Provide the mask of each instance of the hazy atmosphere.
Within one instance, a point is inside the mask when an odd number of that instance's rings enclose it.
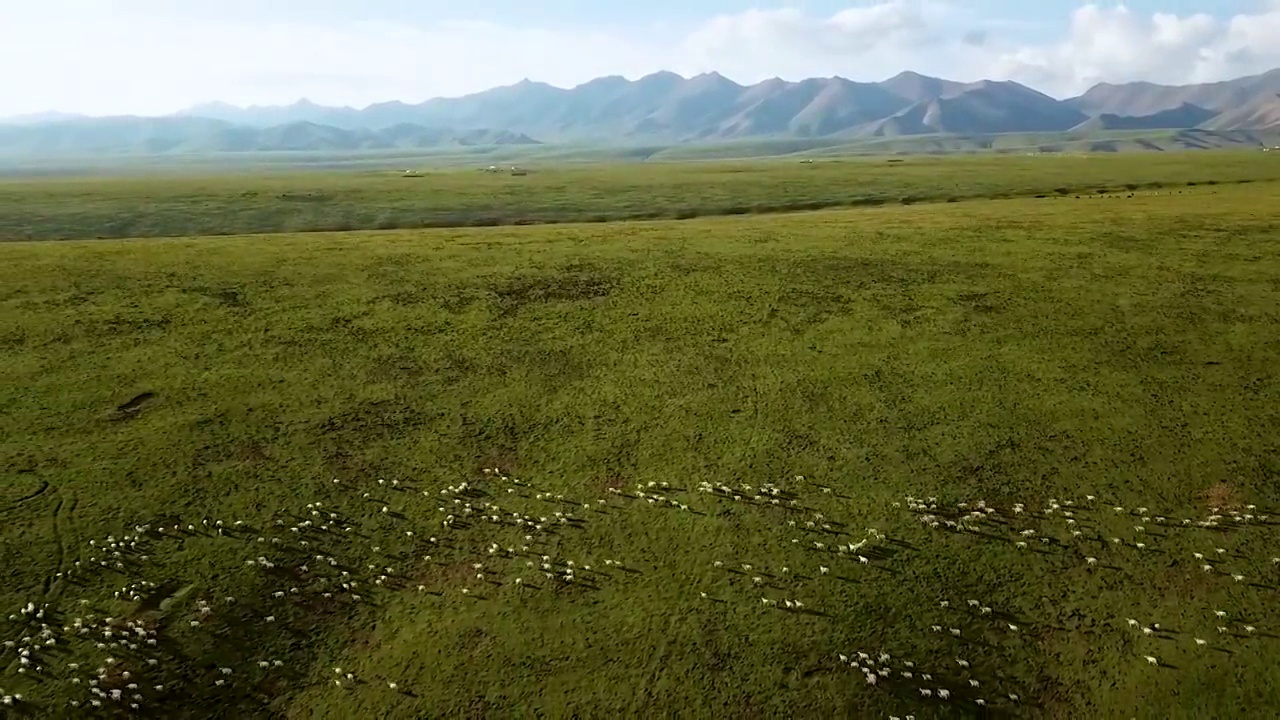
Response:
[[[910,0],[879,2],[730,2],[726,0],[658,0],[636,4],[556,0],[532,4],[508,0],[461,3],[405,0],[192,3],[163,0],[6,0],[0,30],[0,66],[23,69],[0,76],[0,117],[56,110],[89,114],[164,114],[213,99],[236,104],[283,104],[304,97],[321,104],[363,106],[374,102],[460,95],[529,78],[567,87],[612,73],[634,78],[662,69],[689,75],[715,70],[742,84],[777,76],[790,80],[835,75],[873,82],[907,69],[960,80],[1013,79],[1059,97],[1077,94],[1097,82],[1151,81],[1177,84],[1220,80],[1264,71],[1280,65],[1280,3],[1273,0],[1142,0],[1126,3]]]

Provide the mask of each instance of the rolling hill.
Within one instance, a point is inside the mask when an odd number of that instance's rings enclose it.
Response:
[[[305,100],[285,106],[243,108],[212,102],[163,118],[90,118],[45,114],[0,123],[0,155],[29,157],[50,154],[145,154],[295,151],[330,152],[536,144],[630,146],[757,140],[812,140],[837,141],[924,136],[988,136],[1015,133],[1062,133],[1080,139],[1097,132],[1194,129],[1245,133],[1280,129],[1280,69],[1260,75],[1201,85],[1167,86],[1143,82],[1098,85],[1078,97],[1060,100],[1016,82],[987,80],[966,83],[905,72],[878,83],[856,82],[841,77],[813,78],[793,82],[775,78],[744,86],[714,72],[688,78],[660,71],[634,80],[608,75],[568,89],[529,80],[460,97],[431,99],[417,104],[394,101],[357,108],[324,106]]]

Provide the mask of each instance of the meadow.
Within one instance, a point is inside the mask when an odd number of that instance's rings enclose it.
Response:
[[[964,176],[909,164],[874,176],[888,196],[934,187],[1030,197],[666,221],[0,244],[0,565],[0,694],[15,717],[915,717],[1266,717],[1280,701],[1280,391],[1280,223],[1274,167],[1243,156],[1049,159],[1082,174],[1035,171],[1023,157]],[[252,226],[253,205],[228,206],[233,179],[5,185],[5,208],[23,207],[43,237],[78,237],[140,196],[152,199],[123,230]],[[718,167],[557,171],[565,186],[528,202],[566,211],[725,202],[827,191],[802,179],[839,170],[788,164],[733,173]],[[465,174],[449,180],[455,206],[526,179]],[[315,177],[315,187],[418,188],[446,180]],[[1052,193],[1053,186],[1102,184],[1140,186],[1093,200]],[[700,190],[668,181],[717,171],[724,177]],[[254,181],[298,192],[299,174]],[[573,189],[574,172],[599,184]]]
[[[1162,190],[1174,193],[1209,183],[1235,184],[1280,178],[1280,157],[1254,152],[938,156],[815,159],[805,164],[794,158],[776,160],[532,165],[525,176],[481,172],[488,160],[463,168],[421,168],[417,177],[406,177],[401,170],[305,172],[287,169],[253,173],[172,171],[138,175],[0,179],[0,241],[128,238],[464,227],[670,219],[1018,197],[1092,198]]]

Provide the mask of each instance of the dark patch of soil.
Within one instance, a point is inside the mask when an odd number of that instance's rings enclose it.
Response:
[[[155,393],[148,391],[135,396],[128,401],[116,407],[112,416],[114,420],[124,420],[131,419],[137,416],[145,406],[151,403],[158,397]]]
[[[620,491],[624,489],[628,483],[628,479],[618,474],[609,474],[600,478],[594,484],[598,492],[602,496],[610,491]]]
[[[1223,481],[1208,488],[1201,494],[1200,498],[1205,505],[1212,508],[1227,509],[1238,508],[1241,504],[1235,488],[1227,482]]]
[[[513,476],[516,472],[518,465],[517,457],[514,453],[508,452],[493,452],[483,456],[476,470],[477,474],[482,474],[487,469],[495,471],[497,475]]]
[[[151,392],[143,392],[125,403],[117,407],[117,412],[134,412],[140,409],[144,405],[154,399],[157,396]]]
[[[584,301],[606,297],[613,292],[618,283],[616,276],[603,268],[587,263],[571,263],[549,271],[526,273],[504,278],[494,283],[491,290],[497,298],[499,314],[509,316],[528,306],[546,303]]]

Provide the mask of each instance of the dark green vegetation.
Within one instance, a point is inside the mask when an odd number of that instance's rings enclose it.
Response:
[[[86,717],[97,681],[106,707],[168,717],[602,717],[935,717],[972,715],[980,698],[995,714],[1038,717],[1259,717],[1280,703],[1280,572],[1277,568],[1280,272],[1274,182],[1224,184],[1265,174],[1251,159],[1222,157],[1215,166],[1120,165],[1134,183],[1181,181],[1181,190],[1095,200],[1032,198],[683,222],[2,245],[0,252],[0,562],[5,572],[0,686],[29,717]],[[707,165],[632,175],[593,170],[575,192],[566,170],[548,197],[600,203],[724,202],[767,177],[755,198],[824,187],[781,165],[769,175]],[[161,183],[9,186],[5,215],[24,201],[78,229],[146,194],[156,208],[186,207],[202,227],[235,222],[233,180]],[[1030,163],[904,166],[891,194],[954,181],[975,194],[1109,178],[1104,160],[1053,160],[1050,176],[1035,178]],[[307,189],[293,176],[258,180],[260,198],[330,188],[399,188],[444,181],[324,177]],[[517,179],[449,175],[455,204]],[[989,520],[952,526],[981,500],[999,509]],[[893,669],[872,687],[863,676],[871,663]],[[987,168],[941,181],[941,169]]]
[[[427,172],[407,178],[400,173],[299,173],[20,180],[0,181],[0,240],[78,239],[471,226],[674,218],[1041,195],[1056,202],[1096,202],[1092,196],[1105,193],[1111,201],[1135,192],[1186,193],[1197,183],[1238,183],[1280,178],[1280,155],[1258,152],[1236,153],[1174,153],[1158,156],[1078,156],[901,158],[848,160],[637,164],[535,167],[525,176],[469,170]],[[1070,209],[1092,212],[1092,204]]]

